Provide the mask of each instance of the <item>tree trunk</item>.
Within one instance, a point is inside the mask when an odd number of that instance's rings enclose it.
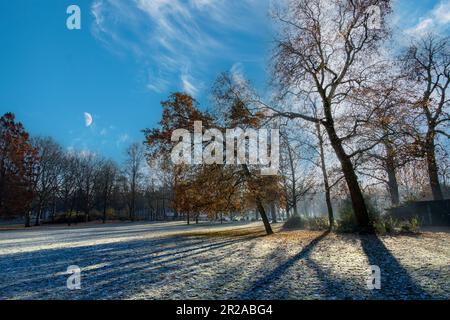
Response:
[[[277,223],[277,215],[275,205],[272,201],[271,206],[271,214],[273,223]]]
[[[27,228],[31,227],[31,213],[32,212],[28,211],[25,216],[25,227]]]
[[[328,187],[325,192],[326,203],[327,207],[329,222],[329,230],[332,231],[334,227],[334,215],[331,201],[330,188]]]
[[[297,195],[296,180],[296,176],[293,159],[292,151],[288,143],[288,155],[291,172],[292,178],[292,184],[291,188],[292,196],[292,204],[294,211],[294,215],[299,217],[297,203],[298,200]]]
[[[273,230],[272,229],[261,199],[259,195],[256,195],[255,200],[259,213],[263,221],[267,236],[273,234]],[[251,179],[251,174],[246,164],[242,164],[242,167],[247,178]]]
[[[328,124],[326,128],[331,144],[340,162],[341,166],[350,194],[353,210],[361,233],[367,233],[374,234],[374,229],[365,202],[353,165],[350,158],[346,153],[339,138],[336,133],[333,125]]]
[[[103,224],[107,223],[106,222],[106,200],[103,208]]]
[[[40,226],[40,218],[42,211],[41,206],[39,206],[36,214],[35,222],[35,226]]]
[[[399,190],[398,183],[396,176],[395,168],[387,164],[386,169],[388,177],[388,188],[390,196],[391,201],[391,205],[394,207],[399,206],[400,202]]]
[[[55,222],[56,210],[56,201],[54,198],[52,208],[52,214],[51,219],[53,224]]]
[[[439,180],[438,169],[435,152],[435,147],[434,138],[430,133],[427,139],[426,154],[427,166],[430,184],[431,189],[433,197],[435,201],[443,200],[443,194],[441,189]]]
[[[316,123],[316,128],[318,136],[319,144],[319,149],[321,164],[321,168],[323,177],[324,185],[324,189],[326,202],[329,221],[329,230],[332,231],[334,226],[334,214],[331,201],[331,188],[329,184],[328,174],[327,172],[325,158],[324,147],[324,143],[321,131],[320,123]]]
[[[388,178],[388,189],[390,196],[391,201],[391,205],[394,207],[398,206],[400,203],[399,188],[397,179],[396,174],[396,166],[395,151],[393,146],[388,140],[383,142],[385,149],[386,153],[386,157],[384,161],[384,165]]]

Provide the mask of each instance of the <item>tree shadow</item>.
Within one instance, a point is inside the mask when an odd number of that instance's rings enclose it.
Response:
[[[322,234],[314,239],[307,245],[298,253],[293,257],[276,267],[273,271],[254,282],[250,287],[240,294],[238,299],[262,299],[267,298],[264,291],[269,285],[278,281],[286,272],[290,268],[294,265],[300,260],[305,259],[309,257],[311,253],[320,241],[324,239],[329,233],[329,231],[327,231]],[[287,298],[288,292],[284,291],[284,292],[278,295],[278,297],[270,297],[276,299],[283,299]]]
[[[207,252],[215,252],[240,241],[232,239],[209,242],[196,238],[173,237],[169,238],[128,241],[119,243],[58,249],[50,249],[33,252],[8,254],[0,257],[0,299],[9,299],[15,297],[20,297],[28,299],[75,299],[124,298],[133,291],[155,285],[177,268],[182,267],[184,272],[189,274],[190,270],[210,261],[201,255]],[[65,287],[67,276],[64,271],[70,265],[78,265],[82,268],[83,290],[70,291]],[[180,263],[187,259],[190,263]],[[96,267],[91,270],[92,265]]]
[[[381,289],[377,290],[377,289],[371,291],[371,299],[394,299],[398,300],[415,299],[431,299],[435,298],[418,285],[410,275],[408,271],[403,267],[379,238],[377,235],[361,235],[360,238],[362,248],[369,261],[369,265],[379,267],[381,271]]]

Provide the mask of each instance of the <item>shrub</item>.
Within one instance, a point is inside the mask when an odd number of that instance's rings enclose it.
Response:
[[[324,230],[328,230],[329,228],[329,222],[328,218],[324,217],[315,217],[307,219],[307,223],[308,229],[316,231]]]
[[[103,217],[103,213],[95,209],[90,211],[89,216],[90,221],[101,220]]]
[[[296,215],[293,215],[295,216],[291,216],[285,223],[284,222],[283,229],[299,229],[304,227],[305,225],[304,221],[300,216]]]
[[[382,221],[378,221],[374,222],[374,228],[377,234],[381,234],[383,235],[387,233],[385,225],[386,224]]]
[[[358,226],[355,215],[353,211],[352,203],[350,199],[346,199],[343,203],[338,212],[339,214],[339,218],[337,224],[337,232],[348,233],[358,232]],[[380,225],[376,226],[378,224],[377,222],[380,218],[380,213],[378,209],[374,204],[370,197],[366,195],[365,197],[365,202],[368,213],[370,219],[374,224],[375,230],[378,226],[381,230],[385,229]]]
[[[396,220],[391,216],[386,216],[376,220],[374,224],[375,229],[378,234],[390,234],[407,233],[409,234],[414,233],[418,233],[421,225],[419,220],[416,216],[410,219],[405,219],[401,221]]]
[[[397,225],[398,225],[398,223],[393,217],[389,216],[386,218],[382,219],[382,223],[384,224],[385,232],[386,233],[394,233]]]
[[[340,208],[339,211],[339,218],[337,223],[337,227],[336,231],[343,233],[351,233],[357,231],[358,227],[355,216],[353,210],[351,200],[347,199]]]
[[[403,220],[400,224],[400,231],[403,233],[414,233],[414,234],[419,232],[421,224],[418,218],[417,217],[413,217],[413,218],[405,220]]]

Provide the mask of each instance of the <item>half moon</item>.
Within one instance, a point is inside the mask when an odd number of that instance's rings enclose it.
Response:
[[[86,127],[88,127],[92,125],[93,121],[92,115],[89,113],[85,112],[84,115],[85,119],[85,123]]]

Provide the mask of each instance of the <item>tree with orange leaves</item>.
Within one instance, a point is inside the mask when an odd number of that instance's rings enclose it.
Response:
[[[30,142],[29,138],[29,134],[25,131],[24,127],[20,122],[16,122],[14,114],[7,113],[0,118],[0,212],[0,216],[7,217],[12,217],[25,214],[26,218],[26,226],[30,226],[30,216],[29,211],[33,197],[32,184],[31,185],[33,171],[33,167],[37,159],[37,152]]]
[[[258,121],[256,117],[248,113],[242,100],[236,99],[230,104],[224,104],[223,108],[227,110],[224,117],[214,116],[207,112],[200,111],[198,104],[191,96],[181,93],[172,94],[168,101],[161,103],[164,108],[162,120],[158,129],[150,129],[144,130],[146,137],[149,152],[149,156],[154,158],[162,157],[167,168],[173,170],[175,183],[174,185],[175,197],[173,205],[176,210],[185,213],[188,217],[197,217],[202,213],[211,216],[219,214],[240,211],[248,207],[250,198],[254,202],[263,220],[267,234],[271,234],[272,230],[264,206],[264,197],[270,189],[267,184],[277,180],[272,177],[256,177],[254,169],[245,164],[226,165],[222,164],[210,165],[199,164],[189,165],[176,165],[172,168],[169,164],[173,146],[172,135],[176,129],[184,129],[191,131],[196,121],[201,121],[204,128],[216,128],[224,133],[228,126],[237,125],[256,126]]]

